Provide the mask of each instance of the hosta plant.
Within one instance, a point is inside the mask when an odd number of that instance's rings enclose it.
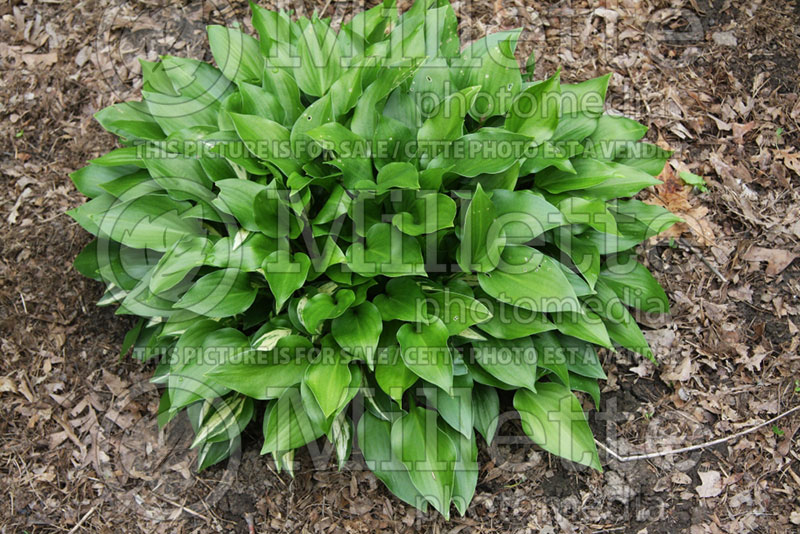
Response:
[[[239,29],[211,26],[207,33],[215,64],[169,56],[142,64],[142,100],[112,105],[95,115],[102,126],[119,137],[120,146],[71,175],[77,188],[91,200],[69,214],[96,237],[76,259],[77,270],[107,286],[100,303],[140,318],[124,341],[123,352],[157,362],[153,381],[163,388],[158,420],[164,425],[185,409],[195,429],[200,470],[223,460],[240,445],[240,434],[252,423],[260,424],[264,448],[280,468],[292,469],[294,450],[325,437],[342,468],[355,444],[370,468],[398,498],[420,508],[431,506],[449,518],[451,503],[463,514],[476,488],[478,438],[492,442],[502,404],[514,406],[525,434],[546,451],[597,469],[602,468],[580,399],[598,404],[603,373],[595,347],[623,347],[653,358],[631,311],[662,314],[669,306],[663,290],[635,256],[634,247],[678,220],[663,209],[631,198],[656,180],[670,153],[640,140],[647,129],[631,119],[603,113],[609,75],[576,84],[562,84],[558,72],[543,80],[532,80],[533,61],[521,69],[514,56],[519,29],[491,34],[460,49],[455,13],[446,0],[419,0],[401,16],[392,0],[387,0],[334,30],[327,18],[298,18],[252,6],[257,39]]]

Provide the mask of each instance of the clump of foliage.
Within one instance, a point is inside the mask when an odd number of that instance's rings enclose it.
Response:
[[[455,13],[446,0],[419,0],[402,16],[389,0],[333,31],[327,18],[298,19],[252,5],[258,40],[237,29],[211,25],[207,32],[216,65],[167,55],[157,62],[142,61],[142,100],[109,106],[95,116],[123,145],[71,175],[78,189],[92,200],[70,212],[78,223],[97,237],[76,259],[76,269],[108,287],[99,303],[140,318],[124,341],[123,352],[158,361],[153,381],[164,388],[158,419],[163,425],[185,409],[195,429],[200,470],[227,458],[239,445],[241,432],[254,420],[263,423],[263,453],[272,454],[278,467],[292,470],[294,450],[326,436],[343,466],[355,440],[368,465],[397,497],[422,509],[429,504],[448,518],[451,503],[463,514],[474,493],[478,475],[476,431],[489,443],[495,435],[502,398],[512,399],[526,435],[547,451],[600,470],[601,464],[576,390],[599,402],[598,380],[606,378],[594,347],[624,347],[653,358],[629,307],[652,313],[667,312],[667,298],[651,274],[634,258],[633,247],[678,220],[665,210],[630,198],[654,183],[670,153],[640,141],[647,129],[633,120],[602,112],[609,76],[563,85],[558,75],[534,82],[532,60],[522,70],[513,56],[520,30],[493,33],[460,50]]]

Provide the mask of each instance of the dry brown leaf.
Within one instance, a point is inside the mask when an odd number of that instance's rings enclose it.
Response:
[[[716,497],[722,493],[722,485],[721,476],[718,471],[711,470],[704,472],[697,472],[700,478],[702,483],[700,486],[696,486],[695,488],[700,498],[707,498]]]
[[[58,62],[58,56],[56,52],[48,52],[50,53],[38,54],[23,54],[21,57],[22,61],[26,63],[30,67],[40,67],[44,68],[52,66]]]
[[[776,153],[777,156],[783,159],[784,165],[789,169],[793,171],[800,176],[800,153],[795,153],[792,148],[788,149],[782,150],[777,150]]]
[[[692,368],[690,356],[687,355],[680,364],[661,374],[661,378],[666,382],[683,382],[688,380],[691,376],[691,370]]]
[[[774,276],[781,273],[792,261],[799,256],[791,251],[780,249],[770,249],[762,247],[753,246],[741,257],[747,261],[758,262],[764,261],[768,262],[765,274]]]
[[[686,223],[678,223],[661,235],[669,237],[679,237],[688,229],[704,245],[709,246],[715,243],[714,237],[715,233],[711,223],[707,220],[708,210],[704,205],[693,206],[689,198],[692,188],[684,183],[675,173],[670,165],[666,165],[659,178],[665,183],[656,186],[657,196],[648,202],[662,206],[683,219]]]

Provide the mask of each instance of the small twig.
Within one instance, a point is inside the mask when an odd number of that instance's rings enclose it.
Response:
[[[755,426],[727,437],[721,438],[700,444],[661,452],[628,456],[622,456],[618,454],[599,441],[595,440],[596,444],[608,454],[618,461],[623,462],[635,461],[656,458],[674,454],[678,454],[706,448],[723,443],[754,432],[759,429],[775,422],[780,419],[800,410],[800,405],[799,405],[767,421]]]
[[[68,534],[74,534],[82,525],[96,510],[97,506],[93,506],[75,525],[69,532]]]
[[[155,497],[169,504],[179,508],[181,512],[185,512],[191,515],[204,520],[206,523],[210,523],[211,521],[208,517],[194,510],[166,497],[155,492],[151,492]]]
[[[725,276],[705,258],[703,254],[692,245],[684,238],[679,238],[678,242],[683,246],[693,253],[715,274],[722,282],[727,283],[729,282]]]

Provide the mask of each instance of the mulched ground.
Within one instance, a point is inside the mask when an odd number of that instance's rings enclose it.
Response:
[[[91,120],[92,113],[111,103],[136,97],[140,81],[136,58],[171,53],[207,59],[204,24],[247,20],[247,2],[12,0],[0,5],[0,354],[0,532],[188,532],[564,532],[699,533],[800,532],[800,452],[795,439],[800,412],[725,443],[681,454],[634,462],[607,460],[604,474],[578,470],[517,439],[516,422],[502,426],[500,443],[481,449],[482,470],[475,499],[466,516],[445,524],[438,516],[420,514],[392,498],[356,458],[341,472],[335,471],[327,450],[300,453],[296,479],[276,474],[269,460],[259,456],[256,430],[245,439],[242,453],[227,464],[195,475],[188,428],[179,424],[159,435],[155,421],[157,393],[147,382],[151,368],[119,357],[119,346],[130,320],[94,306],[102,288],[71,270],[71,261],[89,237],[63,213],[84,201],[65,175],[113,147],[114,140]],[[641,252],[673,300],[673,317],[647,326],[659,367],[625,353],[604,355],[608,374],[603,403],[591,420],[599,440],[623,455],[684,447],[736,434],[800,404],[800,276],[800,97],[800,3],[726,0],[510,2],[456,2],[463,39],[475,39],[488,30],[525,26],[521,50],[537,52],[537,77],[549,76],[561,65],[563,79],[575,81],[612,71],[611,106],[650,125],[649,140],[677,151],[661,186],[644,194],[680,214],[688,223],[648,243]],[[677,174],[685,169],[708,178],[709,192],[684,187]],[[353,13],[353,4],[331,1],[315,5],[338,20]],[[297,10],[309,14],[315,3],[305,1]]]

